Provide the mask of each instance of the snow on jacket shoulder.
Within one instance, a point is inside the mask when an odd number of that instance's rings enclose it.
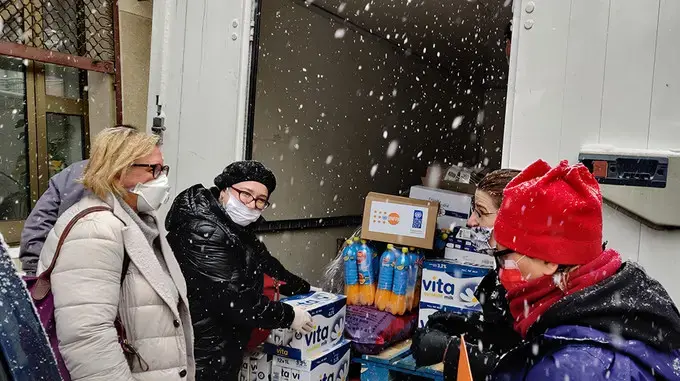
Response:
[[[625,262],[616,274],[592,286],[566,296],[550,307],[530,329],[526,340],[523,345],[511,351],[502,358],[494,372],[493,380],[511,381],[518,380],[659,380],[680,380],[680,313],[665,289],[636,263]]]
[[[51,278],[52,291],[54,296],[56,326],[62,355],[73,380],[100,381],[127,381],[194,380],[195,368],[193,357],[193,334],[186,293],[186,285],[178,265],[165,240],[160,238],[163,257],[170,276],[162,276],[164,270],[156,254],[139,227],[111,195],[106,203],[93,195],[85,197],[61,216],[48,236],[42,251],[38,268],[39,273],[49,266],[54,254],[59,238],[69,221],[79,212],[90,207],[107,205],[113,208],[113,213],[108,211],[92,213],[78,221],[66,238]],[[128,362],[119,344],[114,321],[119,312],[129,341],[138,352],[148,367],[136,360]],[[125,251],[131,260],[122,288],[120,282]]]

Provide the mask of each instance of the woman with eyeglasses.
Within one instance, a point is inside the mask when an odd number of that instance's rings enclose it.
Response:
[[[302,309],[269,299],[263,292],[265,274],[285,284],[279,289],[282,295],[292,295],[310,292],[310,284],[288,271],[269,252],[253,231],[253,227],[261,218],[262,212],[270,205],[269,199],[276,186],[275,175],[261,163],[254,161],[243,161],[230,164],[214,180],[215,187],[208,189],[199,184],[184,191],[176,198],[166,220],[168,239],[187,279],[196,339],[195,349],[198,381],[224,380],[237,380],[245,349],[255,329],[291,328],[299,332],[312,332],[312,317]]]
[[[455,380],[459,355],[460,335],[465,335],[469,357],[475,379],[484,380],[493,370],[500,356],[520,342],[520,337],[512,328],[512,319],[505,297],[506,291],[499,282],[497,270],[493,269],[486,275],[474,294],[482,306],[482,312],[467,316],[456,313],[440,311],[430,316],[425,328],[420,330],[414,335],[412,346],[417,364],[422,366],[435,364],[446,360],[444,372],[447,377]],[[493,251],[496,245],[493,236],[493,228],[498,210],[503,200],[503,191],[506,186],[520,171],[509,169],[501,169],[488,173],[477,185],[472,204],[472,213],[466,224],[475,232],[477,242],[474,242],[480,251]]]
[[[95,139],[81,181],[86,190],[85,195],[59,217],[44,244],[38,264],[38,274],[51,289],[54,300],[56,328],[61,358],[72,380],[152,381],[171,380],[194,380],[193,335],[185,281],[179,266],[165,238],[161,235],[156,210],[167,201],[169,192],[168,176],[169,168],[164,164],[157,137],[129,128],[118,127],[104,130]]]
[[[26,220],[21,234],[20,257],[23,271],[30,276],[35,275],[40,254],[46,238],[48,234],[61,214],[62,214],[85,195],[87,191],[79,181],[87,164],[87,159],[72,164],[51,178],[48,183],[48,187],[35,204]],[[136,129],[129,125],[118,125],[117,128],[125,128]]]
[[[504,200],[495,222],[494,234],[499,246],[495,254],[500,263],[499,278],[507,293],[514,329],[523,337],[523,343],[502,357],[493,374],[492,380],[680,380],[680,313],[666,290],[635,262],[624,262],[617,251],[604,248],[602,242],[603,229],[602,198],[598,182],[583,164],[569,166],[565,160],[554,168],[539,159],[509,183],[504,192]]]

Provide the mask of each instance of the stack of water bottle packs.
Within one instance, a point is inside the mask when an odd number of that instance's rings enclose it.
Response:
[[[345,248],[342,254],[344,263],[345,283],[345,293],[348,305],[374,306],[378,310],[388,312],[395,315],[402,315],[417,310],[419,304],[423,259],[422,253],[414,248],[399,247],[389,244],[384,252],[379,253],[366,241],[356,237],[352,240],[348,240]]]

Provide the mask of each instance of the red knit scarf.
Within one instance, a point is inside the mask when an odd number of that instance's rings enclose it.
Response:
[[[569,272],[567,281],[563,290],[559,288],[554,276],[545,276],[529,281],[524,285],[508,292],[507,296],[511,314],[515,318],[514,329],[525,338],[529,329],[540,317],[546,311],[555,303],[565,296],[570,295],[595,284],[615,274],[622,264],[620,255],[615,250],[605,250],[596,259]]]

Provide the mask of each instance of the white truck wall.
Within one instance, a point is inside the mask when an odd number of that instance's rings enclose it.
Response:
[[[537,0],[515,0],[513,42],[503,156],[503,165],[521,169],[540,157],[554,165],[563,158],[576,163],[581,145],[595,143],[608,144],[623,148],[680,149],[680,3],[676,0],[565,0],[559,1]],[[604,217],[604,238],[626,258],[639,261],[649,273],[664,285],[676,302],[680,302],[680,280],[677,276],[676,256],[680,245],[680,232],[661,232],[650,229],[605,206]],[[526,8],[535,5],[531,14]]]
[[[347,28],[342,38],[335,38],[336,31],[345,26],[314,11],[311,7],[286,0],[262,3],[253,144],[253,158],[264,163],[275,172],[279,184],[272,200],[276,205],[265,212],[265,217],[271,220],[357,215],[362,214],[365,195],[371,191],[394,194],[420,183],[430,163],[477,163],[477,143],[470,143],[478,111],[484,107],[482,81],[472,82],[470,74],[458,76],[416,56],[409,56],[384,39],[361,33],[354,28]],[[387,154],[392,143],[399,146],[391,155]],[[492,151],[484,156],[500,157],[500,151]],[[456,118],[462,119],[460,126],[452,127]]]
[[[249,65],[249,38],[252,1],[197,0],[155,0],[152,36],[151,67],[149,90],[149,124],[155,110],[155,98],[158,93],[165,115],[166,130],[163,149],[166,161],[171,167],[172,199],[182,190],[199,182],[210,187],[214,178],[227,164],[243,158],[243,153]],[[162,212],[167,212],[168,204]]]

